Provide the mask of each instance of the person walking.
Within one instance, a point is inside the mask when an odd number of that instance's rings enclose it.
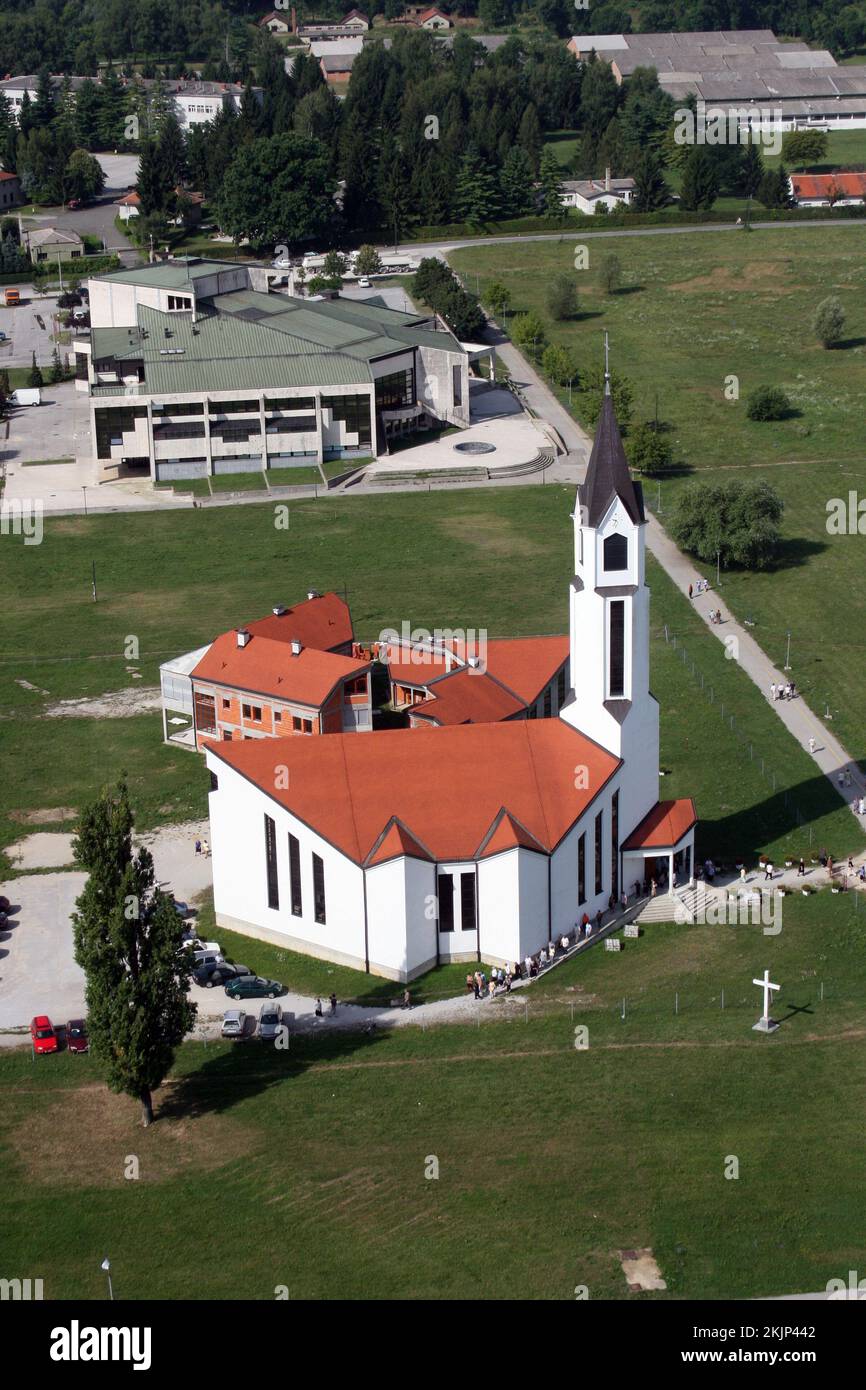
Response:
[[[805,866],[804,859],[801,857],[799,860],[797,875],[799,877],[805,876]]]
[[[770,689],[771,701],[775,701],[776,697],[776,682],[771,682]]]
[[[337,998],[336,994],[333,990],[330,996],[330,1001],[331,1015],[335,1016],[337,1012]]]
[[[403,1008],[407,1009],[411,1007],[411,996],[408,987],[404,989],[403,996]]]
[[[740,878],[741,884],[746,884],[746,869],[744,864],[740,869]]]
[[[322,1018],[323,1014],[323,1007],[321,998],[317,996],[315,1010],[315,1014],[317,1018]]]
[[[814,755],[816,747],[816,741],[814,737],[809,737],[808,743],[810,754]]]
[[[773,877],[773,865],[770,861],[765,866],[765,877],[764,881],[772,881]]]
[[[693,597],[693,587],[691,583],[689,583],[688,590],[688,596],[691,601]]]

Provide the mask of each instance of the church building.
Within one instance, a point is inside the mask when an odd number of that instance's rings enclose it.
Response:
[[[524,959],[614,902],[655,880],[662,890],[691,880],[696,816],[692,799],[659,802],[659,708],[649,689],[649,593],[645,579],[645,516],[641,486],[630,477],[608,385],[585,481],[578,489],[574,516],[574,571],[569,584],[569,687],[554,716],[436,724],[323,738],[212,743],[206,752],[212,787],[209,800],[216,924],[299,951],[399,981],[408,981],[441,961],[479,961],[500,964]]]

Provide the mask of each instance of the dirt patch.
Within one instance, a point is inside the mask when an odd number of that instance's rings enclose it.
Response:
[[[138,1161],[138,1181],[151,1183],[177,1179],[187,1172],[215,1169],[241,1157],[249,1157],[256,1146],[247,1127],[223,1115],[193,1106],[186,1114],[176,1090],[157,1092],[154,1099],[156,1122],[146,1130],[140,1126],[140,1104],[126,1096],[114,1094],[101,1084],[72,1089],[31,1110],[16,1124],[7,1124],[6,1131],[24,1171],[40,1186],[102,1187],[136,1180],[124,1175],[132,1170],[131,1158]]]
[[[667,1285],[661,1276],[661,1272],[650,1248],[643,1248],[638,1250],[618,1251],[621,1264],[630,1292],[638,1292],[650,1290],[667,1290]]]
[[[536,556],[542,552],[542,545],[524,535],[506,518],[477,513],[449,518],[439,523],[442,530],[450,537],[463,543],[470,543],[483,552],[505,557]]]
[[[55,824],[75,819],[78,813],[76,808],[66,807],[58,807],[56,808],[45,808],[28,811],[13,811],[8,813],[8,819],[16,823],[28,825]]]
[[[72,848],[73,835],[69,833],[51,832],[36,832],[9,846],[6,852],[11,863],[21,870],[26,871],[45,869],[63,869],[74,864]]]
[[[74,717],[81,718],[127,718],[161,709],[161,693],[159,687],[143,687],[135,689],[109,692],[99,697],[60,701],[47,707],[43,717],[52,718]]]
[[[754,292],[764,289],[768,292],[784,291],[789,292],[806,288],[789,280],[788,276],[793,268],[791,264],[753,262],[741,267],[716,267],[708,274],[669,284],[666,289],[690,293],[706,291],[745,291]]]

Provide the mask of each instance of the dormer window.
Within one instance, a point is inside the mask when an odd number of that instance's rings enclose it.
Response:
[[[624,570],[628,568],[628,541],[623,535],[615,534],[605,539],[603,545],[603,564],[605,572]]]

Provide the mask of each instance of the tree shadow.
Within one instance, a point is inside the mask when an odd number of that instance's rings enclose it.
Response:
[[[866,346],[866,337],[862,336],[839,340],[830,345],[830,350],[835,351],[843,351]]]
[[[779,787],[748,807],[714,818],[703,818],[699,804],[695,861],[699,864],[710,857],[721,871],[734,872],[738,862],[753,867],[766,846],[791,837],[791,858],[804,857],[807,866],[824,851],[840,859],[824,828],[815,833],[815,828],[823,818],[838,813],[855,795],[855,786],[837,791],[834,784],[838,770],[844,774],[847,768],[855,778],[866,754],[834,771],[833,782],[822,774],[785,787]],[[754,757],[750,760],[745,749],[742,755],[747,766],[753,760],[760,776],[760,742],[753,744]]]
[[[805,564],[817,555],[823,553],[828,547],[827,543],[799,537],[781,538],[774,562],[769,568],[773,571],[799,567]]]
[[[632,285],[619,287],[611,291],[611,297],[616,297],[620,298],[643,292],[647,288],[643,285]]]
[[[154,1093],[155,1120],[194,1119],[206,1114],[222,1114],[255,1095],[262,1094],[302,1074],[312,1066],[350,1060],[367,1053],[383,1040],[385,1029],[372,1025],[324,1029],[318,1033],[304,1030],[295,1033],[289,1022],[289,1045],[285,1050],[252,1038],[225,1048],[223,1044],[208,1043],[195,1070],[173,1078],[171,1087],[162,1087]]]

